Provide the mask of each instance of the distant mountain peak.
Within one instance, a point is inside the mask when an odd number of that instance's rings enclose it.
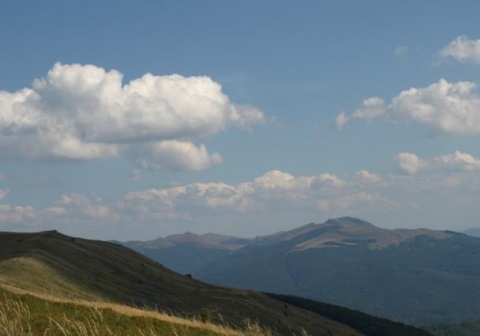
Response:
[[[288,231],[280,232],[267,236],[261,237],[255,240],[259,245],[270,244],[274,244],[278,242],[290,242],[291,246],[291,251],[296,251],[314,248],[337,248],[361,245],[367,246],[370,249],[382,249],[391,246],[397,246],[402,243],[418,236],[429,236],[435,239],[451,238],[452,234],[447,232],[422,229],[398,229],[392,230],[378,227],[368,222],[358,218],[346,216],[327,220],[321,224],[315,224],[311,223]]]
[[[341,217],[327,220],[324,224],[327,225],[346,225],[359,226],[368,227],[372,228],[376,226],[366,221],[354,217],[344,216],[345,217]]]
[[[54,234],[59,233],[58,231],[54,229],[55,230],[48,230],[40,232],[40,234],[50,234],[48,233]]]

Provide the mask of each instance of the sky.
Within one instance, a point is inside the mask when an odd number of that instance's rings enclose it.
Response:
[[[459,230],[479,226],[480,182],[480,26],[478,1],[284,1],[239,1],[217,0],[189,1],[16,1],[2,1],[0,12],[0,231],[35,231],[55,229],[66,234],[94,239],[143,240],[189,231],[201,234],[210,232],[249,237],[281,231],[342,216],[356,216],[384,228],[422,228]]]

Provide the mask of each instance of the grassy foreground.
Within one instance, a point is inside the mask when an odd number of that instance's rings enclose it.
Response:
[[[118,335],[147,336],[161,335],[184,336],[212,336],[221,335],[232,336],[243,335],[254,336],[273,335],[270,331],[262,328],[257,324],[245,321],[244,330],[237,330],[203,321],[199,318],[184,319],[156,311],[146,310],[115,304],[96,302],[58,300],[53,298],[47,299],[27,294],[16,294],[0,289],[0,336],[60,335],[101,336],[105,335],[114,336]]]
[[[36,233],[22,233],[0,232],[0,287],[19,294],[32,294],[39,298],[51,300],[56,299],[58,303],[68,303],[91,302],[83,306],[90,307],[93,301],[97,309],[112,309],[111,306],[98,306],[100,302],[107,302],[125,306],[147,308],[151,310],[157,310],[188,319],[195,317],[223,326],[228,326],[246,333],[244,320],[256,321],[263,327],[269,328],[273,333],[281,335],[302,335],[303,330],[314,336],[360,336],[364,334],[346,325],[314,313],[290,306],[254,291],[213,286],[172,271],[136,252],[116,244],[66,236],[55,231],[47,231]],[[48,322],[51,318],[58,323],[63,323],[63,314],[33,318],[33,322],[40,319]],[[92,319],[84,319],[86,312],[81,313],[66,315],[67,319],[80,320],[84,325]],[[131,335],[135,334],[134,328],[123,333],[123,327],[111,332]],[[42,322],[44,328],[53,328],[56,324]],[[35,310],[30,307],[30,314],[37,314],[46,310]],[[149,332],[150,325],[140,328],[144,334]],[[174,335],[170,328],[163,334]],[[211,334],[223,334],[214,330]],[[74,308],[61,308],[69,311]],[[115,321],[109,329],[116,326]],[[202,330],[207,330],[202,326],[198,326]],[[147,316],[142,311],[140,316]],[[194,334],[190,329],[187,334]]]

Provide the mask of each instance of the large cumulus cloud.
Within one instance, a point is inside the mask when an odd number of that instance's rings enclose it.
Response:
[[[336,119],[337,128],[341,129],[345,124],[353,119],[367,119],[382,118],[393,122],[418,123],[441,133],[461,135],[480,135],[480,96],[477,91],[477,85],[472,82],[461,82],[451,83],[446,80],[442,79],[438,82],[422,88],[411,88],[402,92],[391,100],[391,104],[386,104],[381,98],[375,97],[364,100],[363,106],[348,116],[343,111]]]
[[[184,77],[179,75],[157,76],[148,73],[123,85],[121,73],[115,70],[108,70],[92,65],[63,65],[58,63],[53,66],[45,77],[34,81],[32,87],[15,92],[0,91],[0,159],[54,159],[87,160],[125,155],[144,167],[152,169],[203,169],[220,162],[222,157],[217,153],[209,154],[206,148],[198,141],[233,126],[244,128],[267,121],[264,115],[258,108],[234,105],[223,92],[221,86],[208,77]],[[142,158],[139,153],[145,153]]]

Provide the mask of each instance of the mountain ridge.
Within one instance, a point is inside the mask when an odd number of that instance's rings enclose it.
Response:
[[[212,322],[225,323],[231,326],[239,326],[245,318],[258,322],[263,326],[268,327],[282,335],[300,334],[304,328],[311,335],[363,336],[365,334],[346,324],[271,298],[255,291],[218,287],[178,274],[147,258],[139,253],[114,243],[70,237],[54,231],[36,233],[20,233],[0,232],[0,286],[4,289],[13,288],[30,293],[67,299],[98,300],[155,308],[184,316],[207,316]],[[384,330],[401,330],[411,332],[415,335],[429,335],[421,330],[391,322]],[[401,335],[396,332],[390,335]]]
[[[152,307],[188,316],[197,316],[209,312],[216,319],[217,314],[222,314],[223,320],[231,325],[237,325],[245,318],[258,321],[277,330],[282,334],[288,334],[294,330],[299,333],[299,320],[310,333],[328,334],[326,330],[331,330],[340,335],[346,335],[350,332],[361,334],[348,327],[343,327],[338,323],[294,309],[290,313],[293,323],[287,321],[283,315],[283,304],[272,301],[261,294],[251,291],[215,287],[178,274],[137,253],[122,246],[106,242],[69,237],[53,230],[37,234],[21,233],[22,234],[0,232],[0,284],[19,286],[31,291],[44,290],[50,295],[70,296],[75,291],[75,298],[82,297],[90,300],[96,298],[117,302]],[[60,277],[63,279],[53,283],[57,287],[51,288],[41,280],[46,276],[43,272],[47,272],[47,283]],[[283,324],[278,324],[279,319],[283,320]],[[303,322],[306,317],[310,322]]]
[[[447,238],[454,234],[443,231],[437,231],[425,229],[397,229],[391,230],[379,228],[368,222],[352,217],[342,217],[335,219],[329,219],[325,223],[317,224],[311,223],[292,230],[267,236],[264,238],[259,238],[258,242],[275,240],[290,241],[297,240],[302,243],[295,246],[296,249],[313,248],[330,247],[368,243],[370,248],[385,248],[391,245],[395,245],[419,235],[426,235],[433,236],[439,239]]]
[[[311,223],[294,229],[256,238],[241,248],[232,251],[222,250],[196,250],[195,255],[212,252],[211,257],[196,261],[193,266],[182,270],[211,283],[305,297],[335,304],[406,323],[419,325],[432,323],[459,322],[464,319],[472,319],[480,317],[480,304],[471,301],[472,294],[480,300],[480,272],[477,266],[480,262],[480,240],[461,233],[423,229],[382,229],[362,220],[350,217],[342,217],[319,224]],[[184,268],[192,258],[187,249],[176,248],[177,253],[183,253],[183,258],[169,259],[169,249],[150,251],[157,259],[175,269],[180,263]]]

